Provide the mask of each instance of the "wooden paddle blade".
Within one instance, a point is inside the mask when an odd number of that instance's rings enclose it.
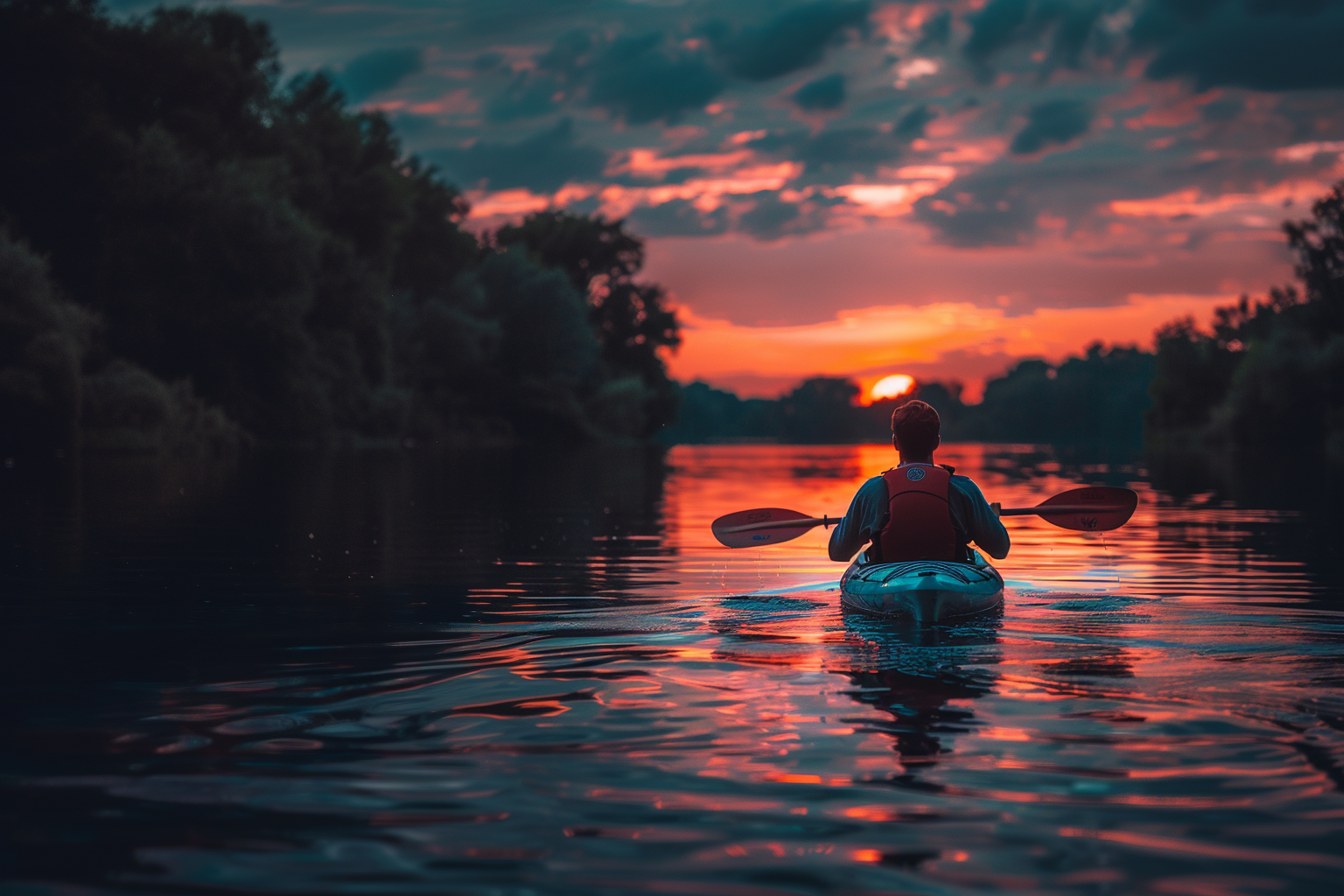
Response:
[[[798,537],[815,525],[822,525],[824,520],[815,520],[807,515],[793,510],[774,508],[760,508],[732,513],[715,520],[711,526],[714,535],[720,543],[730,548],[757,547],[781,543]]]
[[[1106,531],[1118,528],[1128,521],[1136,509],[1138,498],[1137,493],[1131,489],[1114,487],[1086,487],[1066,491],[1055,495],[1033,508],[1043,519],[1059,527],[1083,531]],[[1052,512],[1048,509],[1056,504],[1060,509]]]

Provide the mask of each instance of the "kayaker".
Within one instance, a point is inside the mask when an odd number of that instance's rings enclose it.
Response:
[[[921,559],[970,562],[969,542],[973,542],[996,560],[1007,556],[1010,546],[1009,534],[972,479],[952,473],[954,468],[935,464],[932,455],[940,444],[940,419],[933,406],[914,399],[892,412],[892,442],[900,460],[897,466],[864,482],[854,497],[848,510],[831,534],[828,550],[831,561],[847,562],[865,545],[869,563],[887,563]]]

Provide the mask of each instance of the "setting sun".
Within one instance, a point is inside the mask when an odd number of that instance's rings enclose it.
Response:
[[[874,384],[870,392],[870,400],[875,401],[885,399],[897,398],[910,392],[915,384],[913,377],[903,374],[896,374],[885,377]]]

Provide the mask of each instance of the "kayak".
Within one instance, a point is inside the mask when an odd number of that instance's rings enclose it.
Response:
[[[914,561],[884,564],[865,564],[866,556],[861,552],[844,574],[840,582],[841,600],[845,606],[868,613],[884,616],[901,616],[917,622],[936,622],[989,610],[1002,604],[1004,583],[997,570],[977,552],[972,550],[973,563]]]

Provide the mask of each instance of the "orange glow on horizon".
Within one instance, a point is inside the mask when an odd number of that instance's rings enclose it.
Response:
[[[872,369],[917,366],[934,369],[915,373],[922,380],[962,380],[967,400],[978,401],[984,381],[969,370],[968,358],[989,353],[1010,358],[1039,357],[1055,362],[1082,351],[1102,333],[1109,343],[1152,347],[1153,332],[1164,323],[1186,314],[1205,321],[1216,307],[1234,301],[1234,295],[1132,295],[1126,304],[1099,308],[1042,308],[1011,318],[998,308],[985,308],[966,303],[875,307],[843,312],[831,321],[797,326],[751,326],[700,317],[685,307],[677,309],[685,324],[683,346],[668,359],[671,372],[677,379],[726,382],[743,373],[798,382],[810,376],[851,376],[864,382]]]

